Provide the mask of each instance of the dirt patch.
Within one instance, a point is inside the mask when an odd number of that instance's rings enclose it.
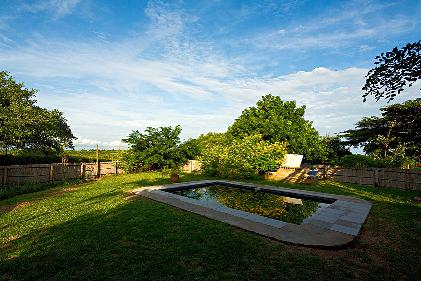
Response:
[[[77,186],[74,186],[76,187],[71,187],[60,189],[62,190],[48,192],[44,197],[51,197],[63,195],[63,194],[75,191],[79,189],[81,187]]]
[[[50,197],[58,196],[71,192],[78,190],[81,186],[72,186],[74,187],[69,187],[61,189],[57,191],[51,191],[46,193],[42,195],[35,196],[30,200],[35,201],[42,200],[42,199]],[[19,209],[32,205],[33,203],[29,201],[24,201],[19,203],[13,204],[0,206],[0,213],[8,213],[16,209]]]
[[[124,199],[127,200],[133,200],[138,198],[139,196],[133,192],[129,191],[131,192],[125,192],[124,195]]]
[[[25,201],[21,202],[16,205],[16,209],[22,208],[32,205],[32,202],[28,201]]]
[[[18,239],[21,237],[18,235],[12,235],[14,236],[7,237],[5,240],[5,242],[10,242]]]
[[[12,211],[16,206],[15,204],[13,205],[6,205],[0,206],[0,212],[3,213],[7,213]]]
[[[16,209],[19,209],[24,208],[33,204],[32,202],[28,201],[24,201],[19,203],[8,205],[6,205],[0,206],[0,212],[3,213],[7,213],[12,211]]]
[[[68,192],[70,192],[75,191],[79,189],[79,187],[68,187],[70,188],[65,188],[61,190],[65,193]]]

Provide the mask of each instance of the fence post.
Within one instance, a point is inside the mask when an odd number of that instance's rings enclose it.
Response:
[[[83,163],[81,163],[81,175],[80,175],[82,179],[84,178],[85,174],[85,164]]]
[[[2,184],[5,185],[7,184],[7,175],[8,169],[6,166],[2,169],[4,169],[3,173]]]
[[[101,175],[101,164],[98,160],[97,165],[97,177],[99,178]]]
[[[377,168],[375,168],[374,181],[374,186],[376,186],[376,187],[380,185],[379,178],[379,169]]]
[[[326,178],[326,165],[322,165],[321,169],[320,167],[321,173],[321,179],[325,180]]]
[[[99,154],[99,147],[97,143],[96,148],[96,156],[97,172],[97,177],[99,178],[101,174],[100,169]]]
[[[53,169],[53,164],[50,164],[49,175],[49,181],[52,182],[53,180],[53,171],[54,167]]]

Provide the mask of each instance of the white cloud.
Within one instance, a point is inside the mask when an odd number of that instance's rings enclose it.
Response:
[[[80,0],[39,0],[32,4],[27,4],[23,6],[24,10],[34,13],[43,12],[48,12],[53,14],[55,19],[61,18],[72,13],[78,4],[79,4]]]
[[[327,48],[337,48],[348,45],[351,42],[357,40],[365,40],[373,38],[381,38],[385,32],[389,35],[401,33],[404,30],[410,30],[413,25],[412,19],[406,18],[401,18],[397,19],[390,19],[372,26],[364,26],[348,30],[339,31],[328,28],[325,26],[318,25],[318,30],[315,30],[314,26],[301,27],[300,29],[288,30],[284,30],[280,34],[279,30],[262,34],[250,39],[246,39],[245,41],[260,48],[283,50],[288,49],[302,50],[310,48],[313,49],[318,48],[322,49]]]
[[[372,39],[384,39],[386,33],[388,37],[406,32],[416,31],[420,21],[412,16],[405,16],[397,12],[392,16],[386,17],[378,15],[384,10],[400,4],[396,2],[380,3],[373,3],[369,1],[348,1],[340,4],[339,8],[324,11],[323,13],[314,15],[310,20],[287,26],[275,26],[270,30],[260,32],[254,36],[247,35],[243,40],[233,42],[234,45],[241,45],[246,44],[267,50],[298,50],[300,51],[310,49],[335,49],[343,47],[348,47],[357,41],[366,41]]]
[[[314,121],[316,128],[322,133],[335,133],[349,128],[364,115],[377,114],[381,103],[368,102],[362,104],[361,91],[367,69],[355,68],[336,70],[320,67],[307,72],[301,71],[287,75],[268,77],[248,74],[247,70],[220,58],[214,62],[208,61],[204,65],[194,59],[183,62],[174,58],[146,59],[132,51],[132,43],[64,42],[60,43],[54,42],[44,43],[34,41],[30,46],[5,51],[0,54],[0,63],[16,74],[37,81],[43,81],[39,98],[40,105],[58,108],[64,112],[75,134],[85,137],[81,143],[85,145],[97,143],[109,144],[119,140],[135,129],[142,130],[148,126],[164,126],[181,124],[184,130],[183,137],[196,137],[201,133],[212,131],[224,131],[242,111],[246,107],[253,105],[264,94],[271,93],[307,106],[307,118]],[[416,89],[410,89],[403,94],[404,98],[416,97],[417,93]],[[214,71],[227,74],[222,76]],[[84,139],[94,139],[89,143]]]
[[[367,69],[351,67],[337,70],[321,67],[308,71],[301,71],[282,76],[255,73],[235,58],[227,58],[218,53],[211,44],[199,42],[189,37],[186,29],[198,20],[182,11],[176,11],[153,3],[148,5],[146,12],[152,23],[146,32],[118,42],[107,41],[100,38],[82,41],[55,40],[39,36],[12,48],[4,48],[0,53],[0,63],[20,81],[25,81],[29,87],[40,88],[38,99],[40,105],[59,109],[64,112],[75,135],[80,137],[74,144],[81,147],[92,147],[98,144],[108,147],[119,147],[122,139],[135,129],[143,130],[147,127],[182,125],[184,138],[193,137],[211,131],[224,131],[245,108],[254,104],[263,94],[270,93],[281,96],[284,100],[296,100],[298,104],[307,106],[306,116],[322,134],[339,132],[350,128],[363,116],[378,114],[378,108],[386,103],[370,101],[362,104],[361,91]],[[419,94],[414,86],[402,94],[396,101],[413,98]],[[295,43],[300,44],[319,43],[328,38],[323,36],[300,43],[297,36]],[[361,28],[361,34],[342,35],[346,39],[371,34],[367,29]],[[278,32],[277,36],[288,35],[289,30]],[[335,40],[332,36],[328,41]]]
[[[97,146],[95,145],[98,145],[100,149],[125,149],[127,148],[127,144],[123,143],[120,141],[116,141],[106,142],[87,138],[79,137],[78,138],[78,139],[74,141],[74,144],[75,148],[93,148]]]

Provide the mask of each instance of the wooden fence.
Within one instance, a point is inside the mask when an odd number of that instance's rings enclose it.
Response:
[[[13,186],[28,183],[42,183],[72,179],[93,177],[97,177],[110,174],[118,174],[123,172],[123,170],[119,168],[117,162],[100,162],[98,163],[82,163],[78,164],[66,163],[44,164],[19,165],[5,166],[0,166],[0,183],[2,186],[7,185]]]
[[[391,169],[393,168],[346,168],[334,167],[325,169],[325,177],[333,179],[339,182],[360,184],[363,185],[370,185],[391,188],[407,189],[416,190],[421,190],[421,171],[419,170]]]
[[[68,163],[46,164],[0,166],[0,185],[18,185],[28,183],[42,183],[79,178],[94,177],[98,177],[110,174],[118,174],[123,173],[117,162],[100,162],[98,163],[90,163],[74,164]],[[318,177],[324,179],[331,179],[340,182],[402,189],[421,190],[421,170],[410,170],[383,168],[344,168],[321,165],[316,167],[318,171]],[[287,180],[295,182],[304,181],[309,173],[311,167],[293,168],[281,167],[278,171],[268,174],[268,179],[281,180]],[[201,161],[190,160],[183,167],[183,173],[199,172],[201,167]]]
[[[188,162],[182,167],[182,171],[186,173],[200,172],[201,168],[201,161],[195,160],[188,160]]]
[[[318,170],[318,177],[322,179],[331,179],[339,182],[383,187],[416,190],[421,190],[421,171],[419,170],[391,169],[393,168],[346,168],[320,165],[315,168]],[[281,167],[277,172],[269,173],[267,177],[274,180],[287,180],[295,182],[305,181],[311,169],[310,167],[294,168],[289,168]]]
[[[415,190],[421,190],[421,170],[412,170],[385,168],[349,168],[335,167],[324,165],[319,165],[315,167],[318,169],[317,177],[323,179],[331,179],[339,182],[356,184],[377,186],[382,187]],[[311,169],[311,166],[306,166],[299,168],[295,168],[281,167],[275,172],[268,173],[266,178],[274,180],[286,180],[294,182],[305,182]],[[201,162],[196,160],[190,160],[187,164],[183,166],[183,172],[200,172]]]

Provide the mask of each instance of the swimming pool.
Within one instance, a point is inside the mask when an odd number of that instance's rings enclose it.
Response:
[[[221,207],[226,207],[255,214],[265,217],[291,223],[300,224],[307,218],[327,207],[335,201],[330,200],[310,199],[311,198],[294,197],[272,192],[270,190],[266,191],[261,189],[257,190],[253,188],[232,187],[221,185],[210,185],[210,186],[179,189],[172,190],[168,192],[215,205]]]
[[[277,187],[266,185],[220,180],[203,180],[205,181],[190,182],[157,186],[143,187],[132,191],[137,195],[170,205],[180,209],[204,216],[211,219],[227,223],[233,226],[284,242],[309,246],[336,247],[345,245],[351,242],[358,236],[371,208],[371,202],[352,197],[302,190]]]

